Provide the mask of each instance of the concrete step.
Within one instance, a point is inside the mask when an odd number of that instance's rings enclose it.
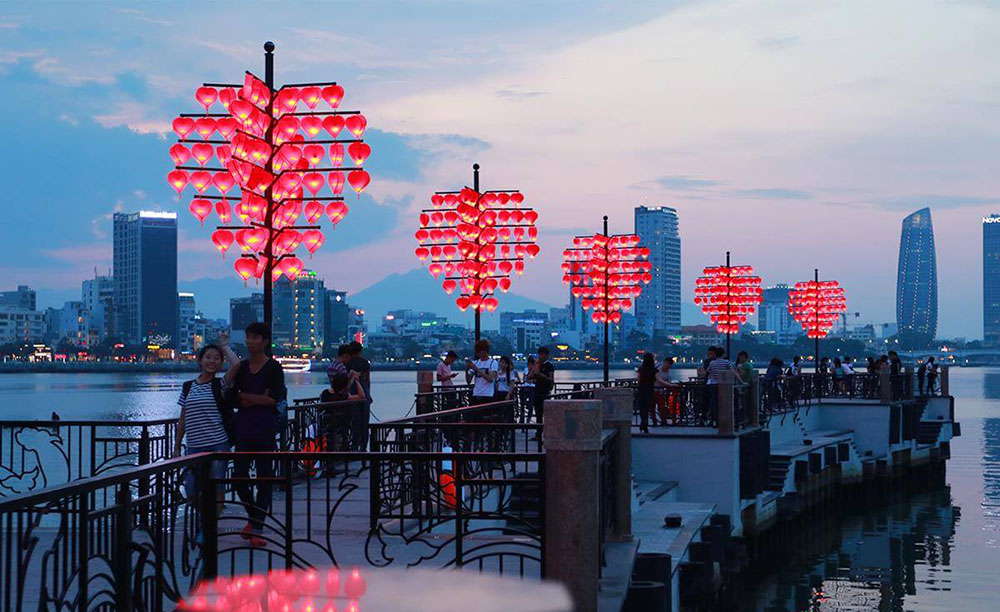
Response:
[[[638,507],[650,501],[675,501],[676,495],[677,481],[662,481],[641,480],[633,482],[633,488]]]

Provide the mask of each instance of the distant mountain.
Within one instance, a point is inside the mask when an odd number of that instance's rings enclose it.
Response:
[[[451,323],[473,325],[472,310],[462,313],[454,303],[456,294],[449,296],[441,288],[439,280],[435,280],[423,267],[401,274],[392,274],[361,291],[348,295],[348,301],[351,306],[364,309],[370,329],[377,329],[377,323],[390,310],[405,309],[431,312],[448,318]],[[512,293],[500,294],[500,311],[519,311],[533,309],[547,313],[551,305]],[[482,324],[484,329],[498,329],[499,325],[499,310],[494,313],[483,313]]]

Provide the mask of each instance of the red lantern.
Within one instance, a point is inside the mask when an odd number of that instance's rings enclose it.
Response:
[[[173,120],[172,127],[175,132],[182,139],[186,138],[194,129],[195,123],[193,119],[185,117],[180,117]]]
[[[175,170],[168,173],[167,178],[168,182],[175,190],[179,194],[181,193],[190,180],[187,172],[180,170]]]
[[[203,225],[205,220],[212,211],[212,205],[208,200],[200,199],[196,199],[191,202],[189,209],[190,211]]]
[[[215,88],[209,87],[201,87],[196,90],[195,96],[198,102],[204,107],[207,113],[209,108],[218,98],[219,93]]]
[[[246,281],[250,276],[255,275],[255,271],[257,267],[257,261],[251,258],[241,257],[236,260],[234,267],[237,273]]]
[[[216,247],[223,256],[233,243],[234,239],[232,232],[225,230],[217,230],[213,233],[211,238]]]
[[[344,95],[344,88],[338,85],[331,85],[323,88],[321,91],[321,96],[328,104],[333,109],[337,109]]]
[[[755,275],[752,266],[726,266],[704,268],[703,275],[696,280],[694,301],[701,306],[703,313],[707,314],[719,333],[730,334],[737,333],[741,324],[746,322],[747,316],[756,312],[756,305],[762,301],[761,278]]]
[[[364,161],[368,158],[371,152],[371,147],[365,143],[356,142],[347,147],[347,152],[354,161],[356,165],[363,165]]]
[[[365,170],[356,170],[349,173],[347,177],[348,182],[357,193],[360,197],[360,195],[370,182],[370,176]]]
[[[345,121],[345,126],[356,138],[360,138],[363,135],[367,125],[367,121],[364,115],[359,114],[355,115],[350,115]]]

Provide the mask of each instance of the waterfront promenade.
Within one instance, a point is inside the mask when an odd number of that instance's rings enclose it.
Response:
[[[29,432],[59,440],[68,484],[58,487],[49,468],[41,491],[16,491],[0,504],[0,523],[11,545],[0,556],[9,584],[0,591],[0,609],[14,609],[37,602],[77,601],[82,583],[89,602],[105,601],[108,610],[139,598],[153,608],[169,607],[191,589],[198,578],[288,566],[457,567],[534,581],[542,577],[566,583],[579,609],[617,610],[644,576],[631,576],[636,558],[669,555],[669,569],[654,597],[668,597],[670,609],[711,599],[743,569],[738,536],[760,536],[853,489],[886,485],[907,474],[940,469],[957,431],[950,397],[912,398],[912,386],[875,375],[836,395],[821,379],[803,378],[777,401],[750,387],[725,386],[716,414],[705,413],[698,382],[686,383],[685,399],[668,418],[645,435],[634,428],[631,381],[565,384],[557,390],[545,423],[525,422],[517,403],[443,411],[371,425],[372,453],[301,452],[322,430],[323,407],[305,404],[293,409],[282,447],[297,452],[278,455],[273,501],[267,511],[263,546],[253,547],[238,534],[247,510],[232,494],[218,516],[210,497],[190,507],[178,493],[183,468],[205,469],[209,456],[165,460],[172,441],[170,422],[149,424],[7,423],[2,440],[2,465],[24,485],[31,453],[23,450]],[[437,391],[415,401],[433,410]],[[36,538],[35,547],[15,550],[14,542]],[[228,476],[219,483],[229,489],[241,483]],[[830,427],[839,414],[850,423]],[[664,526],[667,515],[679,523]]]

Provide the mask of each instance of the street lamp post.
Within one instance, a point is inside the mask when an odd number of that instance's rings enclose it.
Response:
[[[295,253],[303,245],[311,256],[326,240],[318,222],[325,212],[334,227],[349,212],[341,193],[346,182],[360,195],[371,180],[362,163],[371,155],[371,147],[362,140],[368,122],[359,111],[337,111],[345,91],[335,82],[296,83],[274,88],[274,42],[264,44],[264,80],[246,72],[242,83],[205,83],[194,92],[205,113],[183,113],[172,122],[179,139],[169,150],[176,167],[166,177],[179,196],[189,184],[197,192],[188,209],[203,223],[214,209],[221,223],[212,234],[212,241],[223,256],[235,242],[242,251],[233,266],[245,282],[252,276],[264,282],[264,322],[270,327],[273,322],[273,283],[284,275],[294,282],[304,266]],[[208,112],[217,101],[226,112]],[[354,166],[343,166],[345,148]],[[329,106],[330,111],[316,110],[321,100]],[[318,195],[328,184],[333,196]],[[219,196],[204,193],[213,187],[219,191]],[[337,138],[344,129],[353,138]],[[222,167],[211,167],[212,158],[217,158]],[[330,135],[329,139],[319,137],[323,130]],[[217,132],[223,138],[212,139]]]
[[[732,266],[730,252],[727,250],[725,266],[703,268],[703,276],[696,279],[694,303],[700,305],[703,313],[709,316],[711,323],[715,325],[718,332],[726,334],[726,358],[731,360],[731,334],[738,332],[739,328],[756,310],[756,305],[762,301],[761,278],[755,275],[752,266]]]
[[[458,290],[456,304],[463,312],[471,307],[474,311],[475,341],[481,338],[481,312],[494,312],[500,303],[495,292],[508,292],[514,274],[523,275],[525,259],[537,257],[537,213],[533,208],[522,206],[525,197],[517,190],[507,189],[480,191],[480,165],[473,163],[473,186],[456,191],[437,191],[431,197],[432,208],[421,210],[415,237],[418,244],[414,253],[421,262],[429,261],[428,271],[436,279],[442,276],[442,287],[449,295]]]
[[[603,380],[609,382],[609,324],[621,322],[622,311],[631,309],[635,298],[641,294],[642,286],[652,281],[651,264],[648,260],[651,251],[646,247],[639,247],[639,237],[634,234],[609,235],[608,230],[608,216],[603,216],[603,232],[592,235],[574,237],[572,246],[563,251],[563,282],[569,285],[574,296],[580,298],[583,309],[592,311],[591,317],[594,322],[603,324]]]
[[[798,282],[790,292],[788,306],[790,314],[799,322],[807,333],[807,337],[814,340],[814,358],[815,372],[819,374],[820,356],[819,345],[820,339],[825,338],[843,312],[847,310],[845,290],[835,281],[820,281],[817,267],[812,281]]]

